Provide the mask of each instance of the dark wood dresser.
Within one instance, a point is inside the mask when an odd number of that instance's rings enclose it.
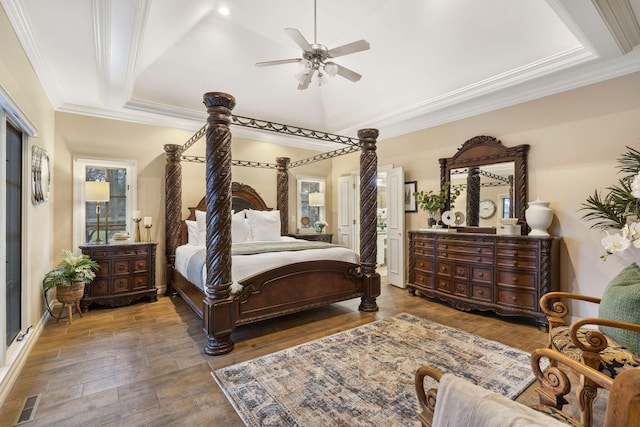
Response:
[[[317,234],[289,234],[290,237],[293,237],[298,239],[302,239],[310,241],[320,241],[328,243],[331,243],[333,234],[321,234],[315,233]]]
[[[410,260],[408,290],[413,295],[419,293],[430,298],[438,298],[461,310],[490,310],[500,315],[528,316],[534,319],[542,326],[547,326],[547,321],[539,306],[539,298],[547,292],[559,290],[559,249],[561,237],[537,237],[466,233],[443,233],[428,231],[409,231]]]
[[[92,304],[115,306],[125,305],[144,297],[149,297],[150,301],[157,301],[157,289],[155,285],[155,271],[156,243],[142,242],[138,243],[130,242],[107,244],[93,244],[80,247],[82,253],[88,255],[102,267],[96,273],[96,278],[89,284],[85,286],[85,293],[80,303],[81,307],[84,311]]]

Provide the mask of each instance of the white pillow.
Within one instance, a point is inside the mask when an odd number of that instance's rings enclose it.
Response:
[[[196,221],[186,220],[185,221],[187,227],[188,235],[188,244],[193,245],[197,245],[198,243],[198,225]]]
[[[196,220],[198,228],[198,233],[197,244],[201,246],[206,245],[206,212],[197,210],[195,212]]]
[[[266,211],[246,210],[246,214],[249,225],[250,226],[251,240],[256,241],[277,241],[281,240],[280,229],[280,214],[278,210]]]
[[[232,235],[232,243],[236,243],[245,242],[250,240],[250,227],[248,222],[245,216],[245,211],[242,211],[232,215],[232,227],[231,231]]]

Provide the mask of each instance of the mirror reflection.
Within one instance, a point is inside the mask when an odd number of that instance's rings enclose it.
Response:
[[[514,162],[506,162],[486,165],[452,169],[450,175],[452,189],[460,190],[460,194],[450,209],[456,214],[456,225],[465,226],[496,226],[498,218],[510,218],[514,216],[513,206],[514,188]],[[478,196],[469,196],[469,189]]]

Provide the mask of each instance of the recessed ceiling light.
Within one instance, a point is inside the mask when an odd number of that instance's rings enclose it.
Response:
[[[227,16],[231,13],[230,12],[229,8],[225,6],[221,6],[218,10],[219,14],[223,16]]]

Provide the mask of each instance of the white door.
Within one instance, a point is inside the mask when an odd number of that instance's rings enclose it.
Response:
[[[405,288],[404,271],[404,178],[402,167],[394,168],[387,172],[387,279],[389,283],[402,288]]]
[[[337,243],[353,250],[359,252],[358,248],[354,248],[352,235],[354,214],[354,192],[353,190],[354,182],[351,176],[342,176],[338,178],[338,207],[337,205],[338,214]]]

